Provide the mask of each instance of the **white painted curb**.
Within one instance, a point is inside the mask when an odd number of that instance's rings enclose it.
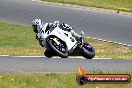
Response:
[[[14,57],[44,57],[45,58],[47,56],[11,56]],[[86,59],[84,57],[80,56],[70,56],[67,58],[79,58]],[[113,59],[111,58],[92,58],[95,59]],[[51,57],[54,58],[62,58],[60,57],[54,56],[56,57]]]
[[[0,55],[1,57],[8,56],[10,55]]]
[[[46,56],[14,56],[4,55],[0,55],[0,57],[7,57],[5,56],[14,57],[39,57],[46,58]],[[70,56],[67,58],[79,58],[86,59],[84,57],[80,56]],[[111,58],[91,58],[94,59],[113,59]],[[56,57],[51,57],[54,58],[62,58],[60,57],[54,56]]]
[[[132,47],[132,45],[129,45],[121,43],[110,41],[101,39],[89,37],[85,37],[88,38],[90,38],[96,40],[106,42],[110,43],[117,44],[129,47]]]

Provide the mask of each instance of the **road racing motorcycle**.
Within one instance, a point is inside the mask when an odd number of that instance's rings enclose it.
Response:
[[[90,43],[84,42],[83,34],[81,38],[76,38],[73,36],[72,35],[70,32],[64,30],[58,26],[53,29],[54,30],[49,30],[48,25],[47,27],[48,23],[47,26],[46,24],[44,29],[46,30],[42,30],[44,39],[43,42],[44,40],[44,44],[46,49],[45,53],[44,53],[46,57],[50,58],[54,56],[58,56],[62,58],[67,58],[69,56],[82,56],[86,58],[87,59],[91,59],[95,56],[95,52],[94,48],[89,44]]]

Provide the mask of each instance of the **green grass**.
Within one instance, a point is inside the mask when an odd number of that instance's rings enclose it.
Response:
[[[10,55],[14,56],[23,55],[38,55],[36,56],[41,55],[42,57],[44,50],[45,49],[41,47],[38,42],[35,38],[35,36],[34,32],[33,32],[31,27],[22,26],[10,24],[4,23],[0,23],[0,55]],[[96,56],[94,57],[103,58],[107,58],[128,59],[132,59],[132,47],[129,47],[116,44],[105,42],[100,41],[89,38],[85,39],[85,41],[87,41],[94,47],[96,52]]]
[[[123,11],[132,12],[132,0],[41,0],[44,1],[53,2],[57,3],[70,4],[83,6],[92,7],[102,8],[111,9]]]
[[[120,59],[124,59],[122,58],[127,59],[132,59],[132,47],[129,47],[117,44],[110,43],[96,40],[90,39],[86,39],[86,41],[90,42],[90,43],[95,49],[96,53],[96,57],[101,58],[111,58],[118,59],[116,58]]]
[[[126,84],[86,84],[82,86],[81,87],[78,83],[77,85],[76,78],[76,74],[74,73],[62,73],[64,74],[60,73],[0,73],[0,88],[132,88],[132,83]],[[90,74],[94,73],[95,75],[95,72],[91,72],[93,71],[89,72],[89,74]],[[107,73],[105,72],[100,73],[103,74],[105,73],[108,74],[108,71]],[[97,72],[96,72],[96,74],[101,74]],[[132,73],[129,74],[132,76]],[[110,72],[114,74],[116,73]]]
[[[4,23],[0,23],[0,54],[3,55],[3,54],[6,55],[40,55],[44,54],[41,52],[43,52],[43,48],[41,48],[35,38],[35,35],[31,28],[32,27],[27,27],[16,25],[8,24]]]
[[[56,73],[0,73],[0,88],[132,88],[132,83],[126,84],[87,84],[83,86],[78,85],[76,82],[75,77],[76,79],[76,74],[74,73],[66,73],[62,74]],[[35,35],[31,27],[22,26],[4,23],[0,23],[0,55],[6,54],[11,55],[43,55],[44,49],[40,46],[35,38]],[[89,43],[95,48],[96,52],[96,57],[106,57],[117,58],[132,59],[132,47],[128,47],[116,44],[109,43],[95,40],[94,40],[90,38],[84,40],[91,42]],[[95,74],[114,73],[112,72],[104,72],[97,70],[96,70],[92,69],[94,70],[87,72],[91,74]],[[129,72],[131,76],[132,76],[132,73],[130,72]],[[117,73],[121,73],[123,72],[119,72]]]

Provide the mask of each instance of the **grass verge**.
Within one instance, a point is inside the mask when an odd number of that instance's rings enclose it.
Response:
[[[132,0],[43,0],[41,1],[46,1],[50,2],[59,3],[67,4],[78,5],[82,6],[91,7],[101,8],[110,9],[117,10],[117,12],[121,11],[132,12]]]
[[[22,55],[22,56],[26,55],[31,56],[31,55],[35,55],[39,56],[39,55],[43,56],[44,49],[39,45],[37,40],[35,39],[35,35],[31,27],[22,26],[18,25],[9,24],[0,22],[0,55],[10,55],[15,56]],[[84,40],[88,42],[95,48],[96,54],[96,56],[94,57],[101,58],[113,58],[132,59],[132,47],[129,47],[121,45],[105,42],[96,40],[89,38],[88,38]]]
[[[76,74],[74,73],[62,73],[64,74],[60,73],[18,73],[20,74],[16,73],[0,73],[0,88],[132,88],[132,83],[126,84],[86,84],[82,86],[81,87],[78,83],[77,85],[76,78]],[[100,74],[100,73],[101,72],[101,74],[107,74],[109,73],[107,72],[103,72],[99,71],[92,71],[88,73],[91,74]],[[110,72],[113,74],[118,74],[116,73]],[[132,76],[132,73],[129,74]],[[120,74],[122,73],[117,73]]]

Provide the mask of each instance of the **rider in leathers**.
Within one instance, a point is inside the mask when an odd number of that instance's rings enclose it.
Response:
[[[43,41],[43,34],[42,34],[44,29],[44,25],[47,25],[49,30],[55,29],[55,27],[59,26],[60,28],[71,33],[73,37],[74,35],[75,38],[79,38],[82,37],[82,36],[76,33],[75,32],[72,27],[71,27],[67,24],[64,23],[60,24],[59,25],[59,21],[56,21],[52,23],[45,23],[45,24],[39,19],[34,19],[32,22],[32,26],[33,30],[36,34],[36,38],[39,42],[39,43],[42,47],[46,47]],[[45,53],[45,54],[49,54],[50,53],[51,55],[51,51],[46,50]]]

